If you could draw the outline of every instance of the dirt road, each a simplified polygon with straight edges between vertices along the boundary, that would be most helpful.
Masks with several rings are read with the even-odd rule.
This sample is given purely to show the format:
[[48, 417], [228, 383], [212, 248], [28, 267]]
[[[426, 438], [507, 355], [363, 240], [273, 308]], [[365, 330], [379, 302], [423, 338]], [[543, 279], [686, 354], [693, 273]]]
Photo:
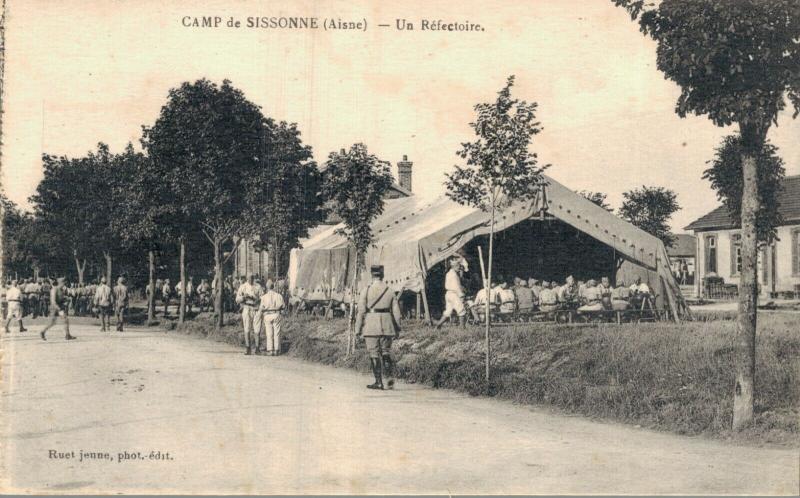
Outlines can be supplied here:
[[376, 392], [363, 389], [369, 378], [351, 372], [304, 363], [285, 357], [246, 357], [230, 346], [160, 331], [133, 328], [122, 334], [101, 334], [95, 326], [73, 326], [78, 341], [64, 342], [60, 330], [53, 330], [45, 343], [38, 338], [39, 326], [29, 326], [30, 332], [3, 337], [2, 447], [2, 491], [53, 493], [492, 493], [559, 493], [798, 494], [798, 450], [755, 449], [601, 423], [492, 400], [476, 399], [448, 392], [400, 384], [396, 391]]

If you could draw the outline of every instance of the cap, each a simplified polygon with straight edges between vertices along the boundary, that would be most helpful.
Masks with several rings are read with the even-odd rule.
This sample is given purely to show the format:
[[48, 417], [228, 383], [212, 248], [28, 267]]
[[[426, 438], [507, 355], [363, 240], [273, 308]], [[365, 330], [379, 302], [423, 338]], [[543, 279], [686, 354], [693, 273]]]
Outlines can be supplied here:
[[370, 271], [371, 275], [375, 277], [382, 278], [384, 277], [384, 267], [381, 265], [374, 265], [370, 267]]

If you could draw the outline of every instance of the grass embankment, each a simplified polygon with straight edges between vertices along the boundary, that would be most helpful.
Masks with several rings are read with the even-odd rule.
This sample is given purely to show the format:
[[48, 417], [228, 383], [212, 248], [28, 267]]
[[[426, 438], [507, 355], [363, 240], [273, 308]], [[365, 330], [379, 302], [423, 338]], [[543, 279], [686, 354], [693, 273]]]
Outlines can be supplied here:
[[[759, 315], [756, 416], [755, 425], [739, 433], [730, 432], [734, 378], [733, 353], [734, 325], [733, 321], [623, 325], [572, 326], [549, 324], [521, 324], [494, 328], [492, 378], [488, 386], [484, 379], [483, 329], [472, 326], [465, 331], [452, 327], [437, 331], [415, 322], [405, 322], [403, 333], [394, 346], [398, 377], [413, 382], [480, 395], [488, 394], [520, 403], [547, 405], [572, 413], [688, 435], [700, 435], [750, 442], [797, 446], [800, 429], [798, 404], [800, 393], [800, 315], [768, 314]], [[345, 354], [346, 320], [325, 321], [299, 317], [285, 321], [284, 349], [291, 357], [368, 372], [368, 360], [362, 344], [350, 358]], [[200, 317], [183, 325], [182, 330], [235, 344], [242, 342], [238, 326], [231, 322], [215, 334], [208, 318]]]

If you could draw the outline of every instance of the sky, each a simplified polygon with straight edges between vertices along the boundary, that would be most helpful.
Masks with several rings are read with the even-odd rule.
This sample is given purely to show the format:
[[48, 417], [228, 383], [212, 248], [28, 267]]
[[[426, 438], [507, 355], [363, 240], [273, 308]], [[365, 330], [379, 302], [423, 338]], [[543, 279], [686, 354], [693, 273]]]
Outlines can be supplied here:
[[[641, 35], [626, 13], [607, 0], [434, 1], [326, 0], [155, 1], [151, 0], [7, 0], [2, 186], [9, 198], [25, 207], [42, 176], [41, 154], [81, 156], [103, 141], [119, 152], [129, 141], [138, 146], [142, 126], [154, 123], [171, 87], [204, 77], [217, 82], [228, 79], [272, 118], [296, 123], [320, 164], [331, 152], [361, 141], [380, 158], [396, 164], [405, 153], [414, 164], [413, 192], [428, 199], [444, 194], [443, 175], [461, 161], [455, 154], [462, 142], [470, 139], [474, 104], [492, 101], [509, 75], [516, 75], [513, 96], [538, 104], [538, 118], [544, 129], [530, 144], [553, 178], [573, 189], [605, 192], [613, 207], [620, 207], [623, 192], [644, 185], [674, 189], [682, 209], [671, 220], [675, 232], [718, 205], [716, 195], [701, 177], [722, 137], [734, 131], [716, 127], [704, 116], [681, 119], [673, 112], [679, 90], [655, 68], [655, 43]], [[366, 31], [290, 30], [224, 27], [231, 16], [245, 24], [247, 17], [293, 16], [366, 21]], [[787, 111], [769, 134], [785, 161], [787, 174], [800, 174], [800, 120], [793, 121]], [[480, 23], [483, 31], [451, 32], [420, 30], [422, 19]], [[220, 16], [224, 25], [216, 28], [184, 27], [183, 22], [198, 16]], [[413, 22], [415, 31], [400, 31], [394, 27], [398, 18]]]

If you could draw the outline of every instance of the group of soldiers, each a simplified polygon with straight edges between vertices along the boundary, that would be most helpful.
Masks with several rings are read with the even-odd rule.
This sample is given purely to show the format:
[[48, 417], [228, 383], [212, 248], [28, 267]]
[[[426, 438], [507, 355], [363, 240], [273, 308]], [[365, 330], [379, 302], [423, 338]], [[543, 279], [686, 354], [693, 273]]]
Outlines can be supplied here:
[[[193, 277], [190, 276], [187, 280], [186, 285], [186, 307], [185, 311], [188, 313], [192, 311], [194, 306], [197, 306], [202, 313], [212, 307], [212, 299], [213, 285], [209, 285], [207, 279], [202, 279], [199, 285], [195, 286]], [[155, 288], [154, 301], [161, 301], [164, 307], [164, 317], [168, 317], [168, 308], [173, 299], [180, 301], [183, 286], [180, 280], [173, 287], [169, 278], [163, 280], [159, 278], [155, 280]], [[146, 295], [149, 298], [153, 291], [149, 282], [145, 288]]]
[[[85, 313], [87, 309], [101, 320], [101, 331], [108, 331], [110, 327], [110, 318], [113, 312], [116, 319], [116, 330], [122, 332], [129, 299], [128, 289], [124, 277], [119, 277], [113, 290], [106, 282], [104, 277], [100, 278], [97, 284], [74, 286], [67, 286], [65, 277], [60, 277], [54, 280], [48, 278], [34, 283], [31, 279], [20, 283], [16, 280], [2, 286], [2, 312], [6, 333], [10, 333], [9, 325], [13, 319], [18, 322], [20, 334], [26, 331], [22, 319], [30, 314], [34, 318], [41, 315], [50, 317], [50, 321], [40, 333], [41, 339], [46, 340], [46, 333], [56, 322], [60, 316], [64, 321], [65, 339], [72, 340], [76, 338], [70, 334], [68, 316], [71, 310], [73, 315]], [[83, 289], [91, 289], [85, 293]]]
[[[281, 343], [282, 313], [286, 307], [286, 302], [280, 288], [276, 288], [275, 282], [268, 278], [265, 283], [259, 276], [251, 275], [246, 278], [242, 276], [236, 288], [235, 301], [240, 307], [246, 351], [246, 355], [256, 354], [261, 355], [278, 356], [281, 351]], [[260, 348], [260, 337], [263, 333], [265, 337], [265, 349]]]
[[515, 278], [510, 282], [503, 282], [491, 286], [487, 295], [486, 288], [481, 288], [472, 299], [468, 299], [462, 282], [463, 270], [462, 259], [457, 257], [450, 260], [450, 268], [445, 277], [445, 309], [441, 318], [436, 324], [436, 328], [440, 328], [454, 313], [463, 327], [470, 317], [477, 322], [484, 321], [487, 301], [491, 311], [496, 311], [501, 319], [513, 319], [523, 315], [529, 315], [537, 312], [552, 313], [561, 310], [576, 310], [579, 314], [603, 311], [623, 311], [640, 306], [645, 300], [652, 300], [653, 296], [648, 285], [637, 278], [634, 284], [627, 286], [624, 281], [619, 281], [616, 286], [611, 285], [609, 277], [602, 277], [598, 280], [576, 281], [573, 276], [568, 276], [562, 284], [555, 281]]

